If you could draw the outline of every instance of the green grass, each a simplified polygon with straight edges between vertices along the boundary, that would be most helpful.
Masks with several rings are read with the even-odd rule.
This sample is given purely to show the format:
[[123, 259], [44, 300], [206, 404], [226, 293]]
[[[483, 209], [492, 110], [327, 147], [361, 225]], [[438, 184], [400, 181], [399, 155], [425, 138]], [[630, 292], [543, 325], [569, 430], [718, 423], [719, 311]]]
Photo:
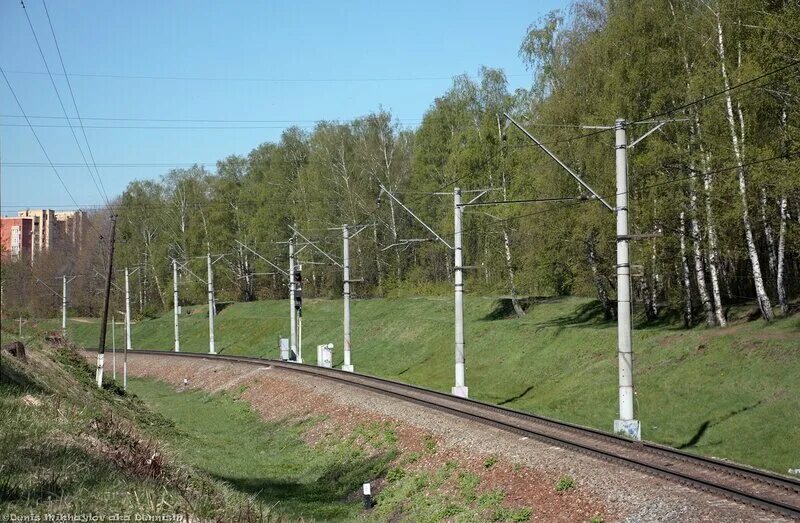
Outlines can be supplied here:
[[[298, 423], [263, 423], [246, 403], [225, 394], [213, 395], [197, 391], [177, 391], [162, 382], [133, 378], [130, 385], [132, 390], [150, 406], [180, 427], [180, 434], [168, 439], [171, 447], [182, 459], [242, 492], [254, 495], [279, 513], [312, 520], [335, 521], [350, 521], [364, 511], [358, 497], [345, 501], [348, 495], [358, 490], [363, 482], [372, 481], [383, 474], [396, 453], [392, 440], [379, 441], [382, 436], [367, 426], [355, 435], [312, 448], [301, 439], [301, 433], [310, 427], [313, 421]], [[356, 436], [371, 435], [371, 446], [356, 444]], [[366, 451], [377, 445], [380, 452], [368, 456]]]
[[132, 519], [138, 516], [166, 514], [191, 515], [192, 519], [214, 521], [275, 521], [268, 507], [253, 502], [245, 495], [165, 454], [158, 441], [159, 436], [177, 433], [171, 422], [147, 409], [136, 397], [127, 395], [110, 383], [100, 390], [94, 385], [92, 368], [70, 349], [49, 347], [34, 339], [27, 339], [28, 363], [23, 363], [5, 353], [0, 358], [0, 509], [1, 515], [45, 518], [53, 514], [97, 514], [107, 517], [123, 515]]
[[[437, 470], [401, 468], [420, 459], [411, 452], [403, 455], [397, 447], [396, 426], [387, 422], [373, 422], [355, 427], [350, 434], [330, 433], [311, 447], [302, 440], [302, 433], [321, 420], [264, 422], [242, 401], [230, 394], [209, 394], [199, 391], [176, 391], [171, 385], [148, 379], [132, 379], [131, 387], [149, 406], [181, 428], [167, 439], [170, 449], [187, 462], [244, 493], [254, 495], [276, 513], [308, 521], [389, 521], [396, 520], [434, 522], [452, 519], [465, 522], [492, 521], [525, 521], [532, 515], [531, 508], [504, 506], [505, 492], [501, 489], [484, 488], [477, 474], [458, 470], [458, 463], [449, 462]], [[373, 482], [376, 505], [369, 511], [364, 510], [359, 494], [361, 485], [365, 481]], [[431, 447], [428, 452], [435, 453], [437, 448]]]
[[[750, 311], [742, 308], [732, 310], [733, 323], [727, 329], [685, 328], [667, 321], [651, 327], [638, 322], [634, 331], [636, 404], [644, 438], [702, 454], [725, 458], [781, 472], [800, 467], [800, 432], [793, 421], [800, 417], [800, 321], [795, 316], [768, 323], [744, 319]], [[523, 319], [496, 319], [497, 305], [493, 298], [469, 297], [466, 301], [467, 380], [471, 397], [610, 431], [617, 412], [616, 324], [602, 321], [596, 302], [580, 298], [549, 299], [537, 304]], [[356, 300], [352, 307], [353, 362], [357, 371], [449, 392], [453, 378], [453, 311], [451, 298]], [[288, 332], [288, 305], [285, 300], [231, 304], [217, 315], [216, 346], [221, 354], [277, 357], [277, 339]], [[317, 344], [332, 342], [336, 345], [334, 364], [341, 365], [341, 300], [306, 300], [303, 320], [304, 360], [314, 364]], [[131, 331], [135, 348], [171, 349], [173, 343], [172, 313], [137, 323]], [[182, 351], [207, 352], [208, 327], [205, 307], [185, 307], [181, 322]], [[96, 346], [98, 324], [90, 320], [69, 322], [69, 335], [80, 344]], [[121, 347], [122, 335], [118, 332], [117, 345]]]

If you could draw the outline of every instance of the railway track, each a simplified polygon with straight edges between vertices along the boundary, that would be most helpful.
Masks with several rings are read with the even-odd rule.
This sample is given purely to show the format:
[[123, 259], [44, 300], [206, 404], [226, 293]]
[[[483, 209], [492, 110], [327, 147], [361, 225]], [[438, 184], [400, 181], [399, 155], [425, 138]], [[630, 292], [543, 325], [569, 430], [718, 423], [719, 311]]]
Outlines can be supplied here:
[[686, 453], [673, 448], [649, 442], [635, 442], [619, 436], [588, 428], [469, 399], [459, 398], [440, 392], [366, 375], [307, 365], [260, 358], [144, 350], [135, 350], [133, 354], [141, 354], [226, 361], [274, 367], [325, 378], [401, 399], [557, 446], [575, 451], [709, 492], [790, 518], [800, 520], [800, 482], [794, 479], [736, 464]]

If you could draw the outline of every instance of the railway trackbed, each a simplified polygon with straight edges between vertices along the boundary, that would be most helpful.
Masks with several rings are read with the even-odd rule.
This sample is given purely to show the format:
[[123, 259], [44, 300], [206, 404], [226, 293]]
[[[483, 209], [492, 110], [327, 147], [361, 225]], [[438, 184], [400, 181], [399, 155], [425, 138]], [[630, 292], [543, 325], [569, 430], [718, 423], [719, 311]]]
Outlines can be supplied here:
[[394, 397], [459, 417], [468, 419], [556, 446], [585, 454], [722, 496], [726, 498], [791, 518], [800, 520], [800, 481], [741, 465], [695, 455], [651, 442], [637, 442], [605, 432], [473, 400], [455, 397], [448, 394], [372, 376], [303, 364], [249, 357], [214, 355], [147, 350], [136, 350], [132, 353], [171, 357], [194, 358], [241, 363], [279, 368], [336, 381]]

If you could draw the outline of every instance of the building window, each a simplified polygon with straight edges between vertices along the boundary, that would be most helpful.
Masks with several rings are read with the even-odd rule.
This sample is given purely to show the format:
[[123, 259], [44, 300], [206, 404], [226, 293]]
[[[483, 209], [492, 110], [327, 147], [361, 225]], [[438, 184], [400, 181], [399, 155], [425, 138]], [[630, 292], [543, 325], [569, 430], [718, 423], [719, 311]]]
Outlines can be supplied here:
[[18, 259], [20, 255], [21, 245], [21, 232], [19, 226], [13, 226], [11, 229], [11, 255], [13, 259]]

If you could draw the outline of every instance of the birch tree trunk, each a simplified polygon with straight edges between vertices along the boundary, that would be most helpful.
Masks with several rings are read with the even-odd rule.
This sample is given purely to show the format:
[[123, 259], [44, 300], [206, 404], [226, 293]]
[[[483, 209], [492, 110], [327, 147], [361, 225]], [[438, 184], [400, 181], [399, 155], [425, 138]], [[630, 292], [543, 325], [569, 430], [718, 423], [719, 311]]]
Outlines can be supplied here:
[[598, 267], [598, 260], [596, 250], [596, 231], [591, 231], [586, 241], [587, 257], [587, 261], [591, 269], [593, 282], [595, 286], [599, 302], [600, 302], [604, 312], [604, 316], [607, 321], [615, 318], [614, 307], [603, 284]]
[[774, 317], [771, 303], [765, 289], [760, 264], [751, 226], [747, 202], [747, 186], [746, 175], [739, 140], [736, 129], [736, 124], [730, 92], [730, 83], [725, 62], [725, 50], [720, 13], [716, 12], [716, 19], [718, 42], [718, 51], [725, 91], [725, 100], [726, 116], [731, 134], [733, 148], [738, 168], [739, 189], [742, 201], [742, 218], [748, 255], [751, 263], [756, 295], [762, 315], [766, 321], [771, 321]]
[[722, 327], [726, 326], [727, 322], [722, 304], [720, 282], [717, 240], [717, 236], [712, 207], [712, 177], [708, 172], [708, 165], [707, 156], [704, 155], [703, 164], [706, 219], [706, 228], [708, 243], [708, 264], [717, 323]]
[[772, 276], [776, 275], [776, 249], [771, 226], [767, 214], [767, 196], [766, 187], [761, 188], [760, 208], [762, 221], [764, 229], [765, 238], [767, 245], [769, 269]]
[[686, 252], [685, 229], [686, 231], [685, 212], [681, 210], [680, 217], [680, 250], [682, 270], [683, 293], [684, 307], [684, 323], [686, 327], [692, 327], [692, 310], [691, 287], [691, 279], [689, 265]]
[[779, 306], [781, 311], [784, 316], [788, 314], [788, 306], [786, 298], [786, 286], [784, 272], [786, 224], [787, 222], [788, 201], [785, 195], [781, 197], [779, 206], [780, 210], [780, 219], [777, 255], [777, 274], [776, 281]]
[[706, 319], [706, 324], [711, 327], [715, 326], [716, 322], [713, 308], [710, 297], [707, 290], [704, 262], [700, 243], [702, 236], [699, 223], [696, 217], [697, 211], [697, 207], [696, 203], [697, 197], [694, 185], [693, 174], [690, 183], [690, 209], [691, 217], [690, 221], [694, 261], [695, 274], [698, 292], [703, 308]]
[[[712, 308], [715, 314], [717, 325], [725, 327], [726, 323], [722, 306], [718, 272], [717, 239], [713, 216], [711, 200], [712, 180], [711, 176], [707, 174], [709, 169], [708, 157], [704, 150], [699, 115], [695, 110], [693, 124], [690, 128], [692, 141], [696, 143], [699, 149], [704, 176], [705, 205], [706, 217], [706, 230], [708, 242], [708, 251], [707, 266], [711, 281], [713, 304]], [[689, 63], [688, 55], [684, 46], [683, 60], [687, 81], [687, 92], [691, 91], [692, 70]], [[692, 177], [691, 198], [693, 206], [692, 213], [693, 225], [697, 222], [696, 191], [694, 187], [694, 171]], [[673, 18], [677, 19], [673, 4], [669, 1], [669, 5]], [[701, 300], [707, 292], [703, 277], [703, 289], [701, 293]], [[694, 240], [696, 248], [700, 238], [695, 236]], [[704, 299], [703, 305], [707, 315], [708, 308]], [[683, 256], [683, 262], [688, 271], [688, 263]], [[689, 305], [691, 311], [691, 294], [689, 289]], [[695, 259], [700, 258], [695, 252]], [[710, 326], [714, 323], [707, 320]], [[681, 234], [685, 236], [685, 228]]]
[[[658, 316], [658, 296], [660, 291], [661, 279], [658, 269], [658, 251], [655, 236], [651, 241], [651, 253], [650, 257], [651, 261], [649, 275], [649, 284], [647, 288], [649, 295], [646, 301], [647, 305], [646, 311], [648, 319], [655, 320]], [[656, 224], [658, 223], [657, 203], [657, 199], [653, 198], [653, 234], [659, 234], [659, 228]], [[648, 274], [643, 277], [647, 278]]]
[[[398, 234], [396, 222], [396, 217], [393, 199], [389, 199], [390, 209], [390, 214], [391, 230], [393, 238], [393, 242], [397, 244], [398, 238]], [[396, 262], [395, 276], [396, 276], [398, 282], [400, 282], [402, 276], [401, 265], [401, 257], [399, 249], [395, 248]]]
[[[519, 301], [515, 281], [515, 274], [510, 246], [510, 241], [507, 227], [504, 225], [502, 229], [504, 244], [505, 255], [507, 272], [508, 272], [512, 305], [518, 317], [522, 317], [526, 314]], [[503, 200], [507, 201], [507, 182], [505, 174], [504, 172], [502, 178]]]

